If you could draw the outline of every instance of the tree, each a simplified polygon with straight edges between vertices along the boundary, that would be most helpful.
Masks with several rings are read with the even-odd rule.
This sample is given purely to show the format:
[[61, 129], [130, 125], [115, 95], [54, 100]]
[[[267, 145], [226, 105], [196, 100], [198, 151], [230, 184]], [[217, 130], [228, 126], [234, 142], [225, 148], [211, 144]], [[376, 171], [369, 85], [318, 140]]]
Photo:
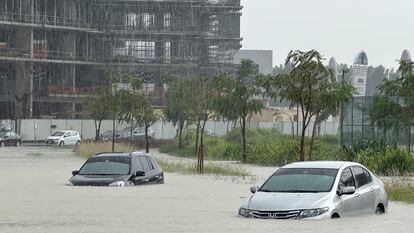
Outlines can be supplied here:
[[[412, 63], [411, 61], [402, 60], [399, 67], [398, 72], [398, 76], [394, 79], [385, 81], [379, 88], [380, 92], [386, 96], [390, 98], [397, 98], [400, 100], [396, 103], [401, 111], [397, 112], [393, 112], [393, 119], [399, 119], [398, 122], [402, 123], [402, 127], [406, 127], [407, 137], [407, 149], [410, 154], [411, 150], [411, 128], [413, 124], [414, 112], [414, 79]], [[399, 123], [394, 125], [400, 125]]]
[[259, 73], [256, 65], [250, 60], [242, 60], [241, 64], [236, 76], [220, 75], [216, 82], [219, 90], [220, 98], [216, 98], [215, 108], [220, 115], [230, 120], [240, 119], [242, 152], [242, 159], [243, 163], [247, 163], [246, 126], [247, 118], [253, 114], [258, 113], [265, 107], [258, 98], [262, 95], [262, 90], [259, 84], [259, 80], [264, 78]]
[[182, 133], [183, 129], [191, 124], [191, 119], [192, 109], [190, 103], [191, 103], [192, 93], [194, 92], [189, 84], [188, 80], [174, 80], [169, 86], [166, 95], [166, 105], [164, 110], [164, 114], [167, 120], [173, 123], [174, 127], [178, 127], [177, 133], [178, 137], [178, 148], [182, 148]]
[[369, 118], [371, 126], [376, 126], [383, 131], [383, 137], [386, 142], [387, 138], [387, 130], [394, 129], [398, 129], [404, 125], [404, 120], [401, 116], [403, 115], [401, 106], [395, 101], [394, 101], [388, 97], [378, 95], [374, 97], [372, 105], [368, 107]]
[[337, 82], [335, 76], [331, 70], [324, 66], [322, 62], [323, 58], [320, 53], [314, 50], [304, 52], [296, 50], [289, 53], [286, 60], [286, 64], [292, 64], [293, 69], [289, 73], [271, 77], [263, 82], [265, 88], [268, 95], [274, 98], [280, 97], [282, 101], [285, 99], [292, 102], [292, 104], [298, 105], [300, 110], [302, 121], [300, 144], [300, 161], [304, 161], [305, 157], [304, 152], [305, 136], [306, 130], [312, 118], [318, 115], [324, 110], [331, 108], [335, 108], [339, 106], [341, 102], [346, 101], [351, 95], [353, 91], [353, 87], [349, 84]]
[[193, 110], [191, 113], [191, 117], [193, 121], [197, 122], [196, 142], [197, 154], [197, 173], [202, 174], [204, 171], [204, 154], [205, 150], [204, 145], [204, 134], [206, 122], [207, 122], [214, 112], [214, 104], [215, 100], [218, 96], [217, 91], [214, 84], [213, 77], [199, 77], [194, 79], [188, 80], [189, 87], [193, 90], [192, 95], [188, 103]]
[[143, 126], [145, 131], [145, 144], [146, 152], [149, 153], [149, 145], [148, 128], [152, 125], [158, 120], [158, 116], [155, 112], [152, 106], [151, 98], [153, 93], [149, 92], [142, 91], [142, 83], [141, 79], [135, 77], [129, 76], [127, 80], [131, 88], [128, 90], [119, 90], [117, 94], [120, 104], [119, 109], [120, 109], [117, 115], [117, 120], [120, 121], [131, 122], [133, 127], [138, 126]]
[[149, 142], [148, 131], [149, 127], [155, 123], [159, 118], [159, 117], [156, 113], [153, 107], [152, 108], [151, 98], [148, 94], [143, 94], [140, 99], [139, 103], [138, 112], [137, 110], [138, 115], [136, 117], [137, 122], [143, 126], [145, 131], [145, 143], [146, 153], [149, 153]]
[[104, 90], [98, 90], [97, 94], [86, 97], [83, 102], [85, 106], [88, 110], [91, 116], [94, 120], [95, 128], [95, 141], [99, 140], [101, 126], [102, 120], [103, 120], [109, 117], [109, 112], [106, 104], [108, 100], [108, 93]]

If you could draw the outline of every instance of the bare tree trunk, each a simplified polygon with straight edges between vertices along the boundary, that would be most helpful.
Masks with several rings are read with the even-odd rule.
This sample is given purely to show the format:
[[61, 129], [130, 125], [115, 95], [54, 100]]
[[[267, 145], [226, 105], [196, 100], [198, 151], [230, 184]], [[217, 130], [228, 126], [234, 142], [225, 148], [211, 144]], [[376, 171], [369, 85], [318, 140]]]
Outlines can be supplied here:
[[147, 125], [145, 125], [145, 143], [146, 153], [149, 153], [149, 145], [148, 130], [149, 126]]
[[198, 119], [197, 122], [196, 138], [195, 147], [195, 155], [199, 154], [198, 153], [199, 138], [200, 124], [200, 119]]
[[302, 130], [301, 134], [300, 151], [300, 161], [304, 161], [305, 156], [304, 153], [305, 136], [306, 130], [306, 123], [304, 118], [302, 121]]
[[408, 126], [407, 135], [407, 150], [410, 155], [411, 152], [411, 126]]
[[178, 148], [181, 149], [183, 147], [182, 142], [182, 132], [184, 125], [185, 124], [180, 122], [178, 130], [178, 140], [179, 138], [178, 144]]
[[131, 122], [130, 137], [129, 136], [130, 145], [133, 146], [133, 136], [134, 126], [133, 128], [134, 123], [132, 120]]
[[246, 136], [246, 116], [244, 115], [241, 120], [241, 124], [242, 122], [241, 127], [242, 145], [242, 162], [245, 163], [247, 162], [247, 153]]
[[309, 161], [312, 160], [313, 148], [315, 138], [316, 134], [316, 130], [319, 123], [319, 114], [317, 114], [315, 120], [313, 127], [311, 139], [310, 144], [310, 146], [308, 158]]
[[198, 153], [198, 163], [197, 170], [198, 174], [203, 174], [204, 170], [204, 140], [203, 142], [204, 136], [204, 132], [207, 119], [204, 119], [203, 122], [203, 124], [201, 128], [200, 143]]

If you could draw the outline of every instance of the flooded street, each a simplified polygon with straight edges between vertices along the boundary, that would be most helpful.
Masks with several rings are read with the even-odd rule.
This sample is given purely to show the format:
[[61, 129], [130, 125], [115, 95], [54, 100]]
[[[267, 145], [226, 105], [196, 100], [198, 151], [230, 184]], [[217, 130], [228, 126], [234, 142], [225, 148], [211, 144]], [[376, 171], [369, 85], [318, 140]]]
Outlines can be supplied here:
[[36, 232], [40, 233], [53, 232], [197, 232], [353, 232], [414, 232], [414, 206], [390, 202], [388, 213], [382, 216], [369, 216], [321, 221], [289, 221], [244, 219], [237, 217], [237, 209], [250, 196], [248, 180], [245, 182], [211, 176], [187, 176], [176, 174], [166, 174], [166, 183], [162, 185], [143, 186], [119, 188], [97, 187], [68, 187], [64, 185], [72, 171], [80, 167], [85, 160], [74, 156], [70, 149], [36, 147], [0, 148], [0, 232], [10, 233], [15, 232]]

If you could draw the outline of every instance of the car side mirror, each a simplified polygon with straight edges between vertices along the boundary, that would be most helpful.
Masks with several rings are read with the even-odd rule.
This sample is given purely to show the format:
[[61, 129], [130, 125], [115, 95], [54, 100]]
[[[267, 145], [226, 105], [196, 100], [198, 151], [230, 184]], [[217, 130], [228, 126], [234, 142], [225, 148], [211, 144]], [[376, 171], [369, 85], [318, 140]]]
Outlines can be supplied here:
[[140, 177], [145, 176], [145, 172], [143, 171], [137, 171], [135, 174], [136, 177]]
[[339, 194], [340, 196], [343, 195], [350, 195], [355, 193], [356, 189], [354, 186], [348, 186], [346, 187], [345, 187], [341, 190], [339, 190]]
[[257, 186], [254, 186], [250, 187], [250, 192], [254, 194], [255, 193], [258, 191], [259, 187]]
[[73, 172], [72, 170], [72, 175], [74, 176], [79, 174], [79, 171], [78, 170], [74, 170]]

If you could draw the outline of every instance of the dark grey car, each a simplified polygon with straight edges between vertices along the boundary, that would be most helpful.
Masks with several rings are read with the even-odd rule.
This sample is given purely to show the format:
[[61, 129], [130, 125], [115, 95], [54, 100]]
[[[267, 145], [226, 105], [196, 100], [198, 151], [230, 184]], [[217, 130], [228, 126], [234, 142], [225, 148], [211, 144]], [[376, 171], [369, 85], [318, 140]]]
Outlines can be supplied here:
[[117, 186], [121, 187], [126, 186], [148, 184], [160, 184], [164, 183], [164, 175], [163, 171], [156, 161], [148, 154], [139, 152], [135, 152], [130, 154], [126, 153], [102, 153], [89, 158], [80, 169], [72, 172], [72, 177], [68, 180], [67, 185], [84, 186]]

